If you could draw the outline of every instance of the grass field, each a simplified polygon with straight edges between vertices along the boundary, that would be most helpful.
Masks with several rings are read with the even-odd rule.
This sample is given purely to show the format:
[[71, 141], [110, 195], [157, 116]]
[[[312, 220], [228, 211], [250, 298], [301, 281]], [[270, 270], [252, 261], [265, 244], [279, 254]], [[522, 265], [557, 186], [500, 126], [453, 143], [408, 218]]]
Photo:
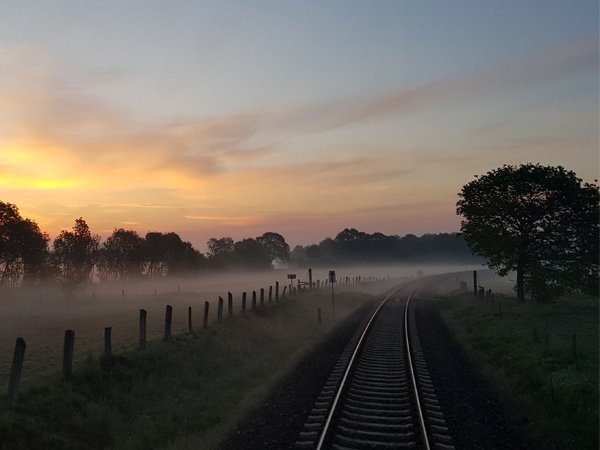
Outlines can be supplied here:
[[[195, 277], [88, 285], [68, 295], [55, 287], [9, 290], [0, 288], [0, 386], [6, 384], [16, 338], [23, 337], [27, 344], [23, 377], [23, 384], [28, 385], [41, 373], [60, 370], [64, 332], [68, 328], [75, 331], [75, 358], [81, 362], [89, 355], [102, 351], [104, 327], [112, 327], [113, 347], [119, 351], [125, 351], [137, 342], [139, 309], [147, 309], [148, 337], [158, 337], [162, 334], [166, 304], [173, 305], [173, 332], [181, 332], [187, 329], [187, 308], [192, 305], [195, 324], [199, 324], [202, 319], [202, 312], [205, 300], [210, 302], [210, 321], [215, 321], [217, 300], [220, 295], [226, 300], [228, 291], [233, 292], [235, 312], [240, 310], [242, 292], [247, 291], [249, 306], [252, 291], [264, 288], [268, 296], [269, 285], [275, 287], [275, 281], [280, 283], [280, 295], [288, 281], [286, 277], [287, 271], [275, 270], [263, 272], [206, 273]], [[363, 276], [396, 277], [402, 275], [402, 269], [391, 267], [338, 269], [338, 277], [349, 276]], [[328, 270], [315, 269], [313, 273], [315, 279], [324, 280]], [[306, 282], [307, 272], [298, 270], [297, 278]]]
[[[74, 376], [70, 383], [62, 382], [57, 372], [38, 377], [22, 391], [16, 410], [0, 409], [0, 441], [4, 448], [16, 449], [21, 448], [99, 448], [140, 449], [161, 447], [186, 448], [192, 435], [197, 448], [215, 448], [236, 425], [269, 391], [333, 326], [329, 311], [331, 303], [330, 291], [326, 289], [299, 295], [243, 316], [239, 314], [218, 324], [212, 324], [207, 331], [178, 335], [170, 342], [150, 341], [145, 352], [132, 350], [120, 352], [109, 359], [89, 355], [76, 365]], [[397, 280], [364, 286], [357, 290], [340, 289], [336, 299], [336, 317], [339, 321], [393, 284], [398, 284]], [[320, 306], [323, 310], [323, 325], [317, 324], [317, 310]]]
[[582, 296], [565, 298], [550, 304], [529, 303], [519, 306], [514, 297], [496, 296], [493, 306], [490, 299], [479, 299], [470, 294], [456, 294], [439, 303], [442, 316], [460, 342], [464, 344], [470, 357], [482, 371], [514, 417], [528, 429], [536, 442], [544, 448], [567, 449], [598, 449], [599, 398], [598, 385], [599, 346], [598, 341], [599, 308], [598, 299]]

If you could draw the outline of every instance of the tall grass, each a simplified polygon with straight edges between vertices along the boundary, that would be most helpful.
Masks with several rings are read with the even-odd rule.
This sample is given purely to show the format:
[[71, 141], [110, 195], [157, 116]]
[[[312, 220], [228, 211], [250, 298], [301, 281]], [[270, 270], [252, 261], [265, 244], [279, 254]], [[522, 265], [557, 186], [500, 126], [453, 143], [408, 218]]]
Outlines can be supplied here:
[[507, 405], [514, 418], [524, 424], [543, 448], [570, 449], [598, 449], [599, 398], [598, 381], [598, 298], [571, 297], [549, 304], [530, 303], [520, 306], [514, 298], [500, 297], [493, 304], [489, 298], [485, 300], [463, 294], [450, 297], [439, 304], [442, 316], [456, 336], [465, 346], [470, 356], [480, 367]]

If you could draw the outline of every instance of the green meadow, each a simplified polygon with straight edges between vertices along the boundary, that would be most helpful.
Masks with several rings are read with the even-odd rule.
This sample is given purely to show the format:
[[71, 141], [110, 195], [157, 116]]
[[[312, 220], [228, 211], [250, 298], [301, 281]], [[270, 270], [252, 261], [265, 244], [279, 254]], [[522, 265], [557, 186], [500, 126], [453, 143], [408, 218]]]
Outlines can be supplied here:
[[505, 403], [510, 414], [528, 429], [534, 440], [545, 448], [566, 449], [598, 449], [599, 397], [598, 378], [599, 356], [598, 333], [599, 315], [598, 298], [575, 296], [564, 298], [551, 303], [528, 303], [520, 305], [511, 297], [497, 296], [492, 304], [491, 299], [479, 299], [467, 293], [448, 297], [439, 304], [441, 315], [457, 338], [465, 347], [470, 358], [482, 372]]

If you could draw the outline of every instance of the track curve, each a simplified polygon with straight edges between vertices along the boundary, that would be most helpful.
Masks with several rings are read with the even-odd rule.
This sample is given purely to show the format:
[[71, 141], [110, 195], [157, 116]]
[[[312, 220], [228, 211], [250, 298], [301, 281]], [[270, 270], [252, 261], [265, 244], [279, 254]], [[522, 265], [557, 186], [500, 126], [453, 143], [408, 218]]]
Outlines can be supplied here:
[[328, 449], [430, 449], [449, 450], [454, 449], [429, 375], [416, 330], [413, 308], [409, 308], [411, 297], [422, 282], [418, 286], [413, 283], [400, 286], [383, 299], [376, 311], [362, 325], [351, 340], [326, 383], [320, 396], [295, 444], [295, 448]]

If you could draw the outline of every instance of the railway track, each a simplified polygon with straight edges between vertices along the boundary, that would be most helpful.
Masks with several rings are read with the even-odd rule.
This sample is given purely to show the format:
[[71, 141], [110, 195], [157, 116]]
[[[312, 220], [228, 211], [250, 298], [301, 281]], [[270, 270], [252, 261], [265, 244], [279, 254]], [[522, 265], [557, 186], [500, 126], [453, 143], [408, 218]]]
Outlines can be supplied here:
[[410, 307], [412, 294], [417, 290], [413, 287], [401, 286], [386, 297], [369, 319], [364, 321], [347, 346], [325, 384], [295, 444], [295, 448], [318, 449], [423, 449], [450, 450], [454, 449], [420, 345], [414, 318], [414, 308]]

